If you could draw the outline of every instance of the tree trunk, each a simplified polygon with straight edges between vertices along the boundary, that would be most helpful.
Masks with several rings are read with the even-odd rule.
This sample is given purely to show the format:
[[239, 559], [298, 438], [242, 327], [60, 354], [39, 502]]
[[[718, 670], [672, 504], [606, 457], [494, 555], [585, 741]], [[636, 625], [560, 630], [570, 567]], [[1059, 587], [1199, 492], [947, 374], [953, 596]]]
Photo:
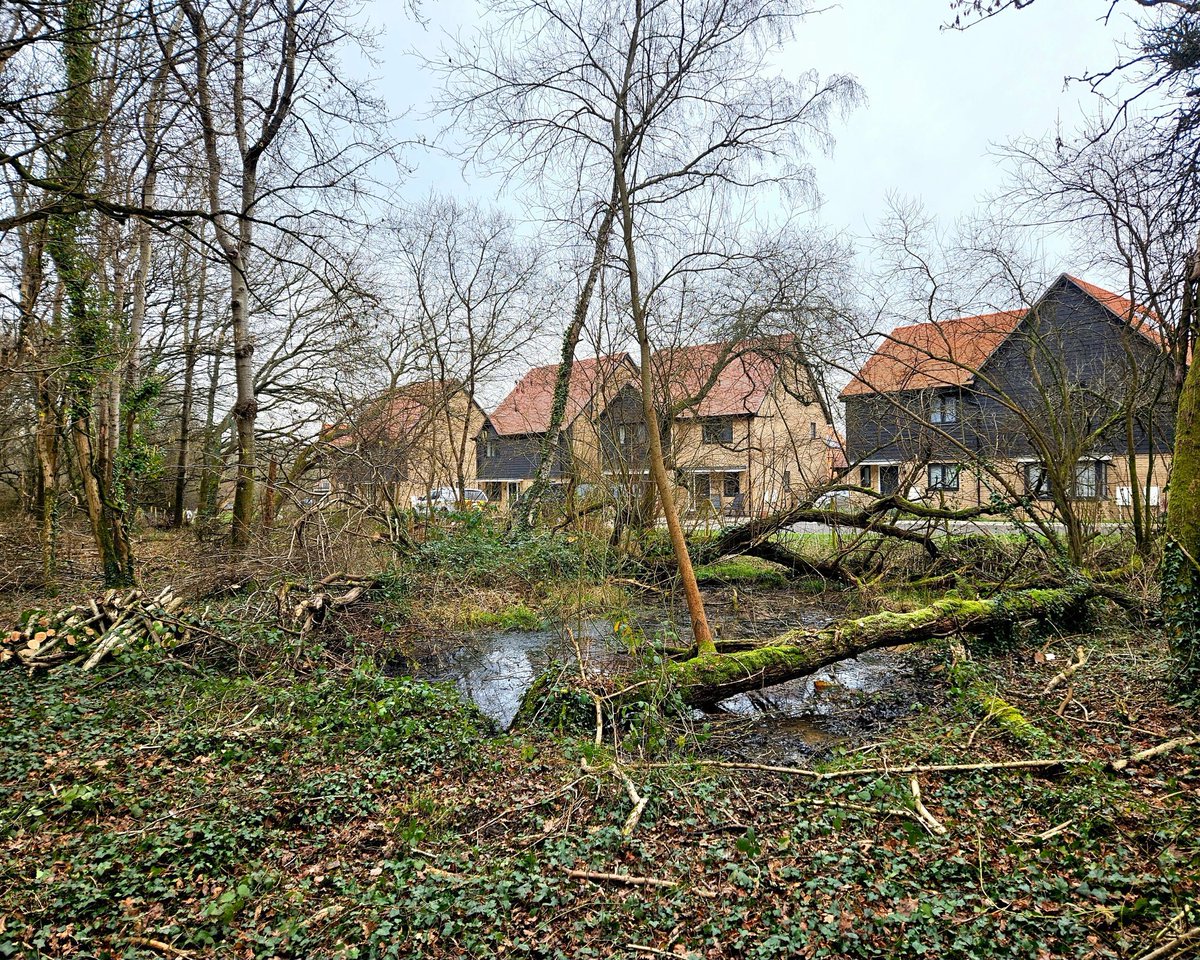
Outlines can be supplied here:
[[[65, 392], [65, 420], [77, 461], [78, 475], [88, 516], [98, 549], [106, 586], [125, 586], [133, 582], [133, 555], [116, 486], [111, 453], [115, 448], [111, 431], [120, 429], [116, 411], [103, 409], [108, 400], [107, 377], [113, 377], [111, 359], [113, 344], [113, 307], [98, 291], [98, 266], [86, 234], [91, 224], [86, 213], [77, 210], [49, 217], [47, 249], [62, 285], [71, 365]], [[89, 188], [97, 158], [93, 127], [96, 110], [93, 95], [95, 71], [94, 7], [88, 0], [73, 0], [64, 7], [62, 51], [66, 82], [59, 109], [59, 120], [64, 130], [62, 154], [55, 173], [78, 188]]]
[[549, 424], [541, 442], [539, 462], [532, 485], [523, 502], [524, 506], [515, 519], [518, 529], [529, 529], [535, 521], [538, 503], [548, 486], [553, 465], [556, 460], [569, 393], [569, 386], [575, 352], [585, 324], [595, 286], [603, 268], [616, 210], [617, 191], [616, 184], [598, 229], [593, 250], [593, 255], [584, 284], [577, 299], [571, 321], [563, 335], [560, 363], [557, 371]]
[[633, 209], [621, 161], [621, 139], [617, 136], [617, 166], [615, 178], [621, 206], [621, 216], [630, 298], [630, 307], [639, 346], [642, 406], [647, 433], [649, 469], [659, 494], [665, 519], [688, 609], [697, 652], [701, 655], [714, 654], [716, 650], [688, 550], [687, 542], [674, 500], [674, 485], [667, 473], [662, 446], [662, 437], [655, 408], [651, 365], [652, 355], [644, 307], [641, 297], [634, 234]]
[[[1161, 569], [1161, 586], [1164, 617], [1180, 683], [1187, 690], [1200, 689], [1200, 364], [1192, 363], [1187, 369], [1178, 399], [1174, 456], [1170, 480], [1167, 517], [1167, 534]], [[1185, 286], [1183, 330], [1194, 330], [1197, 288], [1200, 277], [1200, 260], [1193, 256]]]
[[254, 510], [256, 459], [255, 425], [257, 414], [257, 401], [255, 393], [252, 358], [254, 347], [251, 337], [248, 315], [249, 305], [249, 292], [244, 270], [244, 259], [248, 249], [243, 248], [235, 264], [231, 259], [231, 311], [233, 335], [236, 400], [233, 410], [237, 447], [237, 466], [232, 527], [232, 541], [235, 546], [242, 547], [249, 543]]
[[1085, 623], [1087, 600], [1092, 591], [1079, 587], [1028, 591], [986, 600], [947, 598], [912, 613], [883, 613], [837, 624], [818, 631], [795, 630], [781, 635], [767, 645], [745, 651], [703, 656], [668, 666], [668, 674], [687, 704], [705, 708], [736, 694], [771, 686], [809, 675], [829, 665], [858, 656], [873, 649], [910, 644], [959, 633], [1002, 636], [1014, 630], [1018, 624], [1030, 621], [1073, 629]]

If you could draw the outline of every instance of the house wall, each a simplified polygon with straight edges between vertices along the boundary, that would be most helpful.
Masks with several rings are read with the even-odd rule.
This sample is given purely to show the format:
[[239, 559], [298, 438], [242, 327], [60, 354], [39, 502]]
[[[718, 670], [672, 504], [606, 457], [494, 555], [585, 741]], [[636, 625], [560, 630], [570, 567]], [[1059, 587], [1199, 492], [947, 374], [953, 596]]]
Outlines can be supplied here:
[[460, 459], [464, 486], [475, 486], [477, 460], [475, 442], [485, 418], [481, 409], [463, 393], [457, 393], [444, 407], [432, 409], [402, 437], [391, 437], [378, 442], [349, 444], [336, 449], [329, 477], [334, 490], [382, 503], [389, 501], [401, 507], [409, 505], [413, 497], [422, 496], [433, 487], [458, 487]]
[[[1097, 502], [1103, 519], [1117, 519], [1129, 509], [1115, 504], [1116, 487], [1129, 485], [1127, 456], [1130, 449], [1124, 418], [1092, 437], [1124, 405], [1133, 407], [1132, 444], [1141, 474], [1153, 468], [1156, 486], [1164, 487], [1174, 440], [1174, 416], [1168, 362], [1156, 345], [1121, 321], [1069, 281], [1060, 280], [981, 367], [972, 385], [883, 394], [853, 395], [845, 398], [850, 481], [858, 484], [861, 464], [872, 465], [872, 488], [879, 490], [879, 465], [900, 465], [901, 493], [911, 489], [952, 506], [973, 506], [989, 501], [991, 488], [1006, 499], [1012, 495], [992, 477], [969, 468], [972, 462], [986, 463], [1020, 495], [1025, 493], [1021, 462], [1046, 457], [1061, 463], [1089, 456], [1109, 461], [1108, 495]], [[927, 463], [963, 464], [958, 491], [928, 491]], [[940, 394], [959, 398], [959, 420], [953, 424], [930, 424], [931, 399]]]
[[813, 397], [810, 401], [786, 373], [781, 373], [760, 409], [760, 415], [751, 420], [751, 450], [748, 499], [755, 509], [767, 510], [790, 505], [828, 482], [830, 478], [830, 464], [826, 433], [829, 423], [823, 408]]
[[[1030, 459], [990, 461], [987, 472], [974, 467], [969, 463], [961, 465], [958, 490], [937, 489], [929, 485], [929, 460], [910, 460], [899, 462], [900, 494], [952, 510], [987, 505], [994, 496], [1006, 500], [1026, 496], [1025, 467]], [[1137, 484], [1144, 501], [1149, 486], [1151, 499], [1149, 509], [1165, 513], [1171, 465], [1170, 454], [1136, 454], [1131, 474], [1129, 459], [1123, 456], [1102, 457], [1104, 480], [1096, 499], [1078, 501], [1080, 514], [1104, 522], [1126, 522], [1132, 518], [1132, 507], [1122, 489]], [[1027, 510], [1018, 512], [1018, 517], [1029, 512], [1049, 517], [1055, 512], [1050, 499], [1032, 499]], [[872, 464], [871, 488], [880, 490], [879, 464]], [[860, 466], [852, 469], [849, 481], [858, 483]]]

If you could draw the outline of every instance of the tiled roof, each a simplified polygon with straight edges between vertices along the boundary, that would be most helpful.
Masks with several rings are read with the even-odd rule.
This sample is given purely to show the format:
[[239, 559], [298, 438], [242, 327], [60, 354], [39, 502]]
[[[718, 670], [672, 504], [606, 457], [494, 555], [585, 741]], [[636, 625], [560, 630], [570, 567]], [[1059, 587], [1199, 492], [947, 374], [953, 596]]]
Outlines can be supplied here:
[[[500, 436], [544, 433], [549, 427], [554, 390], [559, 364], [553, 364], [532, 369], [523, 377], [489, 417], [492, 426]], [[563, 427], [569, 426], [595, 399], [603, 405], [634, 376], [635, 370], [627, 353], [620, 353], [603, 357], [575, 360], [572, 364]]]
[[[941, 386], [960, 386], [969, 382], [973, 374], [1016, 327], [1028, 311], [1014, 310], [942, 321], [934, 321], [895, 328], [842, 392], [842, 397], [874, 393], [887, 393]], [[1110, 291], [1065, 273], [1058, 282], [1068, 281], [1108, 310], [1121, 321], [1129, 324], [1157, 346], [1164, 346], [1160, 321], [1154, 312]]]
[[428, 427], [434, 417], [443, 411], [453, 398], [464, 393], [461, 384], [427, 380], [399, 386], [386, 392], [362, 407], [353, 422], [325, 427], [329, 442], [334, 446], [347, 447], [357, 443], [396, 443], [408, 440]]
[[[665, 349], [655, 354], [652, 361], [655, 382], [673, 404], [687, 404], [678, 416], [685, 417], [745, 416], [758, 414], [781, 363], [778, 351], [767, 346], [758, 349], [752, 344], [713, 343]], [[698, 395], [699, 401], [690, 403]]]
[[1161, 319], [1153, 310], [1134, 303], [1129, 298], [1119, 295], [1071, 275], [1063, 276], [1117, 316], [1121, 320], [1128, 323], [1157, 345], [1162, 346], [1164, 341], [1161, 331]]
[[873, 393], [887, 393], [941, 386], [958, 386], [967, 383], [978, 368], [1011, 333], [1026, 313], [1023, 309], [904, 326], [894, 329], [842, 392], [842, 397]]

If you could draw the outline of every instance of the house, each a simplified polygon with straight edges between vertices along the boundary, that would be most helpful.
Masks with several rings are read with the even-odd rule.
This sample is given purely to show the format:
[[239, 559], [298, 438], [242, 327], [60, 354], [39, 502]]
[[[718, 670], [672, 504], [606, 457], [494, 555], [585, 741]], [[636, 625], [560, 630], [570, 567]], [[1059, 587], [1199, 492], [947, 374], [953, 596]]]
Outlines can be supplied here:
[[393, 388], [362, 405], [351, 420], [325, 431], [330, 463], [328, 489], [378, 503], [390, 502], [397, 507], [407, 507], [413, 498], [438, 487], [474, 487], [476, 480], [476, 439], [487, 416], [461, 384], [429, 379]]
[[[477, 439], [477, 478], [492, 501], [508, 506], [532, 483], [541, 460], [543, 439], [549, 427], [559, 367], [558, 363], [530, 369], [482, 424]], [[598, 483], [602, 478], [597, 420], [620, 390], [638, 378], [638, 368], [628, 354], [623, 352], [600, 357], [576, 360], [572, 363], [560, 440], [549, 476], [556, 482]]]
[[1163, 505], [1174, 435], [1174, 398], [1170, 363], [1153, 315], [1122, 297], [1065, 273], [1052, 283], [1032, 307], [898, 327], [887, 336], [839, 396], [845, 404], [849, 481], [879, 492], [933, 498], [955, 507], [986, 504], [996, 495], [1004, 499], [1027, 497], [1031, 508], [1053, 512], [1054, 495], [1096, 503], [1100, 516], [1119, 516], [1136, 485], [1149, 505]]
[[[664, 449], [692, 512], [697, 514], [748, 515], [783, 507], [830, 479], [833, 457], [829, 444], [831, 425], [808, 367], [790, 339], [728, 342], [676, 347], [657, 352], [651, 360], [660, 422], [670, 424], [669, 436], [664, 429]], [[645, 478], [646, 435], [639, 391], [631, 386], [613, 401], [600, 421], [606, 475], [631, 484]]]

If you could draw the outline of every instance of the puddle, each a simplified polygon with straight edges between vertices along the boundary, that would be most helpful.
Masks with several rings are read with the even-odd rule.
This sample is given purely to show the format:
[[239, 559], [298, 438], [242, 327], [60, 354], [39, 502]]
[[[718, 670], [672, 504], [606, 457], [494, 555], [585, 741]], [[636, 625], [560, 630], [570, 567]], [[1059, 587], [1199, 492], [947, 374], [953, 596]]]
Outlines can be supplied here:
[[[876, 733], [911, 711], [930, 691], [915, 653], [876, 651], [829, 667], [807, 678], [726, 699], [715, 712], [695, 718], [710, 727], [709, 749], [731, 758], [798, 764], [843, 743]], [[424, 639], [387, 665], [388, 672], [437, 681], [450, 681], [503, 729], [509, 728], [529, 687], [538, 676], [554, 664], [574, 664], [579, 644], [587, 671], [601, 673], [629, 668], [631, 661], [607, 620], [575, 624], [575, 642], [565, 628], [529, 632], [513, 631]], [[795, 628], [822, 628], [835, 618], [827, 611], [782, 596], [773, 604], [770, 597], [738, 612], [715, 609], [709, 619], [724, 640], [766, 638]], [[642, 610], [634, 621], [646, 635], [687, 636], [687, 619], [662, 608]]]
[[576, 642], [583, 653], [588, 669], [616, 668], [627, 664], [627, 657], [614, 638], [611, 624], [605, 621], [591, 621], [575, 627], [575, 643], [565, 629], [534, 631], [506, 631], [419, 642], [411, 655], [398, 658], [388, 664], [388, 673], [409, 674], [424, 680], [454, 682], [463, 696], [504, 729], [511, 725], [525, 693], [539, 675], [554, 664], [574, 663], [577, 657]]
[[783, 764], [801, 764], [837, 746], [883, 730], [900, 717], [910, 712], [928, 692], [920, 679], [921, 670], [910, 654], [893, 651], [874, 651], [823, 669], [812, 676], [730, 698], [718, 704], [716, 749], [726, 756], [758, 761], [766, 759]]

